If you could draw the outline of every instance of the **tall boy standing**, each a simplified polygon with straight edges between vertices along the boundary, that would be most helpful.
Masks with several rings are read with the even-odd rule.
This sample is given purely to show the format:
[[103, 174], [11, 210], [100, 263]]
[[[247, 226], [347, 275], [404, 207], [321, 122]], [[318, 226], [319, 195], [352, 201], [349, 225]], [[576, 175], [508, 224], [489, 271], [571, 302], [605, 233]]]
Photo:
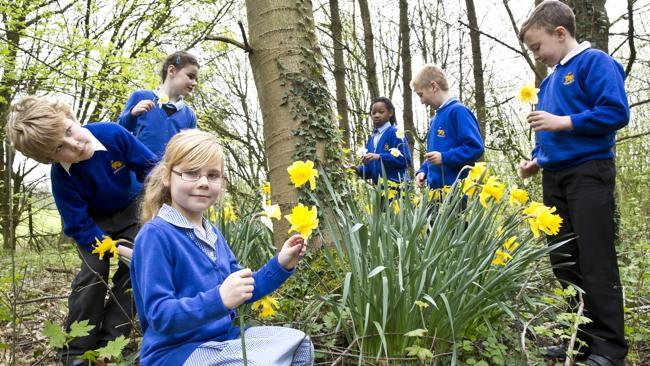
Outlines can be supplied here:
[[[80, 270], [72, 284], [72, 291], [68, 300], [68, 315], [65, 326], [69, 330], [72, 322], [86, 320], [95, 327], [88, 336], [73, 339], [60, 355], [61, 361], [67, 365], [82, 365], [86, 362], [76, 358], [86, 351], [101, 347], [118, 336], [130, 334], [133, 309], [129, 271], [128, 267], [121, 261], [112, 279], [113, 285], [107, 301], [110, 263], [108, 254], [101, 259], [91, 251], [93, 244], [107, 236], [114, 239], [126, 239], [132, 242], [138, 230], [138, 212], [136, 199], [141, 191], [141, 183], [131, 181], [136, 175], [141, 182], [158, 158], [125, 129], [114, 123], [94, 123], [81, 127], [67, 105], [28, 95], [13, 106], [6, 127], [7, 135], [13, 146], [25, 155], [42, 163], [51, 163], [51, 179], [53, 195], [64, 225], [64, 233], [76, 241], [82, 262]], [[120, 245], [117, 249], [120, 254], [130, 257], [131, 249]]]
[[571, 8], [558, 1], [543, 1], [522, 25], [519, 37], [533, 53], [536, 59], [553, 68], [553, 72], [541, 83], [537, 110], [528, 114], [528, 122], [537, 135], [531, 161], [522, 161], [519, 168], [523, 179], [542, 171], [544, 205], [555, 206], [564, 223], [558, 236], [574, 233], [576, 238], [553, 252], [551, 258], [556, 277], [565, 284], [573, 284], [584, 290], [585, 315], [593, 321], [581, 327], [581, 338], [589, 345], [587, 365], [598, 366], [623, 365], [627, 350], [624, 334], [623, 302], [614, 241], [615, 179], [614, 148], [616, 131], [629, 123], [629, 109], [624, 86], [624, 72], [622, 66], [606, 53], [591, 48], [588, 42], [578, 43], [575, 38], [575, 18]]
[[484, 151], [484, 146], [480, 133], [478, 121], [472, 112], [455, 97], [450, 95], [446, 76], [440, 67], [432, 64], [426, 64], [411, 82], [411, 86], [420, 99], [421, 103], [436, 109], [436, 115], [431, 119], [428, 134], [426, 159], [416, 174], [416, 182], [420, 188], [424, 185], [425, 180], [431, 188], [441, 188], [445, 185], [452, 185], [457, 178], [463, 166], [472, 165], [480, 158]]

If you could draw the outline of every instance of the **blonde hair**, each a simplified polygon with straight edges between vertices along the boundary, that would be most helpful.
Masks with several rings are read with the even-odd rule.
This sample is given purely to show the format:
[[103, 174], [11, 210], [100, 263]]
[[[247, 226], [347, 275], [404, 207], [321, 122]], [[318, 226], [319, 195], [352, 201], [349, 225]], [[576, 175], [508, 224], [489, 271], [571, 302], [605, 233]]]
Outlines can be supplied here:
[[575, 16], [571, 8], [567, 5], [559, 1], [550, 1], [548, 0], [543, 2], [535, 8], [529, 17], [523, 23], [518, 34], [519, 40], [522, 42], [527, 31], [534, 27], [543, 29], [549, 33], [552, 33], [556, 28], [560, 26], [564, 27], [571, 36], [575, 38], [576, 26]]
[[443, 70], [438, 66], [434, 64], [425, 64], [420, 70], [415, 77], [411, 80], [410, 85], [412, 89], [416, 89], [426, 87], [435, 81], [438, 85], [443, 91], [449, 91], [449, 85], [445, 74]]
[[13, 147], [24, 155], [41, 163], [52, 163], [52, 156], [56, 147], [61, 143], [65, 131], [66, 119], [77, 121], [69, 106], [59, 101], [33, 96], [26, 96], [10, 107], [7, 123], [5, 129], [8, 138]]
[[181, 164], [190, 169], [199, 169], [212, 162], [219, 164], [223, 175], [224, 162], [222, 148], [213, 134], [195, 129], [188, 129], [177, 134], [168, 142], [164, 155], [158, 165], [154, 168], [146, 179], [144, 193], [142, 199], [140, 221], [143, 223], [154, 218], [163, 204], [171, 204], [171, 196], [170, 187], [165, 186], [164, 182], [169, 182], [171, 178], [172, 168]]

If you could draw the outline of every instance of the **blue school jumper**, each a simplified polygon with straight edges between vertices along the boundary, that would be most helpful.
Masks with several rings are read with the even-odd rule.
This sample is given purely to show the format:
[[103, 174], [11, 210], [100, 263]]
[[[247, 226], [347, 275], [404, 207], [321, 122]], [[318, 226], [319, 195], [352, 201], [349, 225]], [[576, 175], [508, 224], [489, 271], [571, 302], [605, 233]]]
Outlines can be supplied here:
[[[158, 216], [144, 225], [136, 238], [131, 265], [131, 274], [134, 299], [143, 333], [140, 361], [142, 366], [163, 365], [182, 365], [191, 353], [205, 342], [230, 340], [239, 337], [239, 327], [233, 326], [232, 321], [236, 316], [236, 311], [229, 309], [223, 304], [219, 291], [221, 285], [230, 274], [242, 269], [219, 231], [204, 219], [203, 225], [207, 234], [204, 238], [190, 222], [170, 206], [164, 205], [159, 212]], [[263, 267], [253, 274], [255, 282], [253, 296], [247, 303], [256, 301], [278, 288], [292, 273], [281, 266], [276, 255]]]
[[[138, 90], [131, 95], [124, 108], [124, 110], [118, 119], [118, 123], [134, 134], [146, 146], [159, 157], [162, 157], [166, 146], [169, 140], [176, 134], [183, 129], [196, 128], [197, 124], [197, 119], [195, 114], [191, 108], [182, 104], [179, 110], [168, 116], [164, 109], [158, 105], [158, 98], [155, 92], [147, 90]], [[132, 108], [142, 100], [153, 100], [155, 104], [154, 108], [135, 117], [131, 113]]]
[[[83, 126], [105, 147], [106, 151], [96, 150], [90, 159], [69, 165], [68, 171], [60, 162], [51, 166], [51, 180], [53, 196], [64, 225], [64, 233], [74, 239], [80, 247], [88, 249], [95, 244], [95, 238], [101, 239], [105, 234], [96, 224], [93, 218], [107, 216], [124, 208], [133, 202], [140, 193], [141, 183], [158, 159], [154, 154], [122, 127], [114, 123], [106, 122], [98, 122]], [[139, 182], [132, 182], [134, 174], [130, 174], [134, 172]]]
[[[371, 179], [375, 185], [382, 176], [382, 163], [387, 177], [390, 181], [399, 182], [408, 180], [408, 167], [411, 163], [411, 155], [406, 136], [400, 139], [395, 135], [398, 130], [395, 126], [389, 125], [378, 138], [376, 146], [374, 142], [375, 136], [371, 135], [367, 143], [366, 148], [369, 153], [376, 153], [380, 155], [380, 159], [371, 161], [357, 167], [356, 172], [358, 176], [364, 179]], [[401, 154], [395, 158], [389, 151], [393, 148], [397, 148]]]
[[570, 116], [573, 126], [573, 131], [544, 131], [536, 132], [536, 144], [531, 156], [537, 159], [537, 163], [545, 169], [555, 171], [578, 165], [587, 161], [614, 158], [613, 149], [617, 130], [627, 125], [629, 118], [629, 108], [624, 86], [625, 76], [623, 66], [603, 51], [590, 48], [585, 44], [586, 49], [574, 56], [566, 63], [557, 65], [555, 69], [540, 85], [538, 110], [561, 116]]
[[479, 124], [473, 113], [456, 98], [452, 97], [443, 104], [437, 111], [435, 117], [431, 118], [427, 140], [427, 152], [437, 151], [441, 153], [442, 159], [442, 165], [434, 165], [425, 159], [417, 173], [424, 172], [429, 186], [434, 189], [453, 184], [457, 177], [463, 179], [467, 174], [467, 170], [459, 177], [462, 167], [466, 165], [473, 165], [484, 152], [484, 145], [480, 133]]

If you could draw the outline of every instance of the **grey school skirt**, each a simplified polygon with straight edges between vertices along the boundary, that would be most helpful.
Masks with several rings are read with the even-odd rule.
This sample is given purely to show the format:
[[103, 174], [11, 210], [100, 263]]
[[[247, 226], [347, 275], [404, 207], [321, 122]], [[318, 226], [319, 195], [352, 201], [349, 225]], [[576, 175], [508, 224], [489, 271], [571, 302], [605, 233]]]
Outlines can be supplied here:
[[[309, 366], [314, 364], [314, 353], [313, 346], [308, 336], [301, 331], [292, 328], [268, 326], [249, 327], [245, 332], [245, 336], [248, 366], [278, 366], [282, 365], [293, 366]], [[220, 342], [207, 342], [199, 346], [189, 357], [183, 365], [187, 366], [239, 366], [243, 364], [243, 356], [240, 337], [236, 339]]]

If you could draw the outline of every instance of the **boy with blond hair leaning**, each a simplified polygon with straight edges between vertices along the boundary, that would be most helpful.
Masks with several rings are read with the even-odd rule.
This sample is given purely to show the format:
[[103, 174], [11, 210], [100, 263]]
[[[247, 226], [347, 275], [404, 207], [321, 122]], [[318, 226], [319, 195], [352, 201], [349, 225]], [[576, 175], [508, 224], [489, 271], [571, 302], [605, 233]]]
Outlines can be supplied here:
[[[157, 160], [156, 156], [125, 129], [114, 123], [94, 123], [81, 126], [68, 106], [62, 103], [28, 95], [12, 106], [6, 128], [7, 135], [14, 148], [28, 157], [45, 164], [51, 164], [51, 184], [56, 205], [63, 221], [64, 233], [74, 239], [82, 262], [80, 270], [72, 283], [72, 291], [68, 300], [67, 331], [73, 322], [87, 320], [94, 327], [88, 336], [76, 338], [59, 355], [64, 365], [85, 365], [85, 361], [76, 358], [85, 352], [103, 346], [120, 335], [129, 336], [133, 314], [133, 307], [128, 266], [120, 262], [112, 280], [113, 285], [106, 301], [110, 261], [110, 253], [101, 258], [93, 253], [93, 244], [107, 237], [133, 241], [138, 229], [137, 221], [138, 212], [136, 200], [141, 190], [141, 183]], [[131, 249], [125, 246], [117, 246], [118, 253], [130, 257]], [[134, 175], [138, 177], [139, 182], [131, 181]]]
[[416, 174], [416, 182], [420, 188], [426, 181], [430, 188], [436, 189], [453, 183], [458, 177], [463, 166], [472, 165], [480, 158], [484, 151], [484, 146], [481, 136], [478, 122], [472, 111], [459, 101], [459, 99], [450, 95], [446, 76], [441, 68], [432, 64], [426, 64], [411, 82], [411, 87], [420, 99], [421, 103], [435, 109], [436, 113], [430, 122], [427, 140], [427, 152], [425, 156], [425, 160]]
[[[615, 180], [614, 148], [616, 131], [629, 123], [629, 109], [624, 84], [625, 75], [622, 66], [605, 52], [591, 48], [589, 42], [578, 43], [575, 37], [575, 17], [570, 7], [558, 1], [543, 1], [522, 25], [519, 38], [534, 55], [535, 59], [554, 69], [540, 85], [538, 110], [528, 114], [528, 123], [535, 132], [536, 141], [531, 160], [521, 162], [519, 170], [524, 179], [543, 169], [542, 177], [544, 205], [556, 207], [564, 223], [558, 235], [547, 238], [550, 242], [574, 232], [575, 238], [550, 254], [556, 277], [565, 285], [572, 284], [584, 290], [585, 314], [592, 322], [580, 326], [579, 337], [587, 343], [586, 364], [592, 366], [624, 365], [627, 348], [624, 332], [624, 319], [622, 294], [614, 242]], [[555, 347], [548, 350], [549, 356], [563, 356], [565, 349]]]

